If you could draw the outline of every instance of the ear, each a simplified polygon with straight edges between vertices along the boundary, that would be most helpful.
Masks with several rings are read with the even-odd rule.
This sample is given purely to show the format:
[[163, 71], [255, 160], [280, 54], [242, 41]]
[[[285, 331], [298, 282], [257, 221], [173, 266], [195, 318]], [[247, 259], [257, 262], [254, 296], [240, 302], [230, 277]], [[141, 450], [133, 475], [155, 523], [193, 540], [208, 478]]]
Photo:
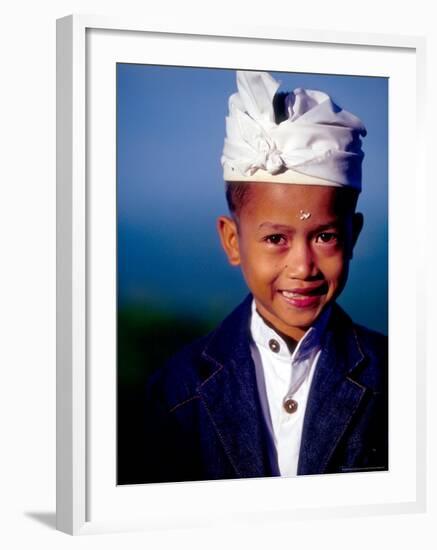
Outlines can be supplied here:
[[352, 223], [352, 238], [350, 252], [350, 257], [352, 260], [353, 254], [353, 250], [363, 227], [364, 222], [364, 218], [362, 213], [355, 213], [353, 214]]
[[240, 264], [240, 257], [238, 237], [238, 229], [236, 223], [232, 218], [225, 216], [220, 216], [217, 220], [217, 228], [222, 246], [227, 256], [229, 263], [235, 266]]

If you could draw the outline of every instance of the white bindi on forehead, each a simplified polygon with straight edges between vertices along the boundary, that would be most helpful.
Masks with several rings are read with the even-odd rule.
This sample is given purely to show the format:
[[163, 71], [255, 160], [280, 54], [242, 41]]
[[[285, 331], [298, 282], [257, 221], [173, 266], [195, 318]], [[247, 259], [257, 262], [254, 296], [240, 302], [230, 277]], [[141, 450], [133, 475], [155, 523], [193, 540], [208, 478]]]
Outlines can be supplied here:
[[302, 210], [299, 211], [299, 216], [298, 216], [300, 220], [306, 220], [310, 218], [312, 213]]

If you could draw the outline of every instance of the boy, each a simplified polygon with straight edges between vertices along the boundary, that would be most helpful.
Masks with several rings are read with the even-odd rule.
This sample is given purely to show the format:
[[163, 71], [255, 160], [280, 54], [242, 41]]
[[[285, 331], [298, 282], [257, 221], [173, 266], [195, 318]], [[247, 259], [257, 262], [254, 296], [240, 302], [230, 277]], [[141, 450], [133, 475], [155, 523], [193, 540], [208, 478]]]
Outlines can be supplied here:
[[348, 265], [364, 219], [354, 210], [361, 187], [361, 138], [367, 133], [360, 119], [336, 106], [325, 93], [299, 88], [288, 94], [277, 94], [279, 84], [267, 73], [238, 71], [237, 75], [238, 93], [231, 96], [222, 161], [230, 216], [220, 216], [217, 225], [221, 243], [231, 265], [240, 266], [251, 295], [210, 334], [183, 349], [150, 379], [146, 401], [147, 443], [146, 481], [181, 481], [383, 470], [388, 469], [387, 434], [387, 340], [383, 336], [354, 324], [335, 302], [347, 281]]

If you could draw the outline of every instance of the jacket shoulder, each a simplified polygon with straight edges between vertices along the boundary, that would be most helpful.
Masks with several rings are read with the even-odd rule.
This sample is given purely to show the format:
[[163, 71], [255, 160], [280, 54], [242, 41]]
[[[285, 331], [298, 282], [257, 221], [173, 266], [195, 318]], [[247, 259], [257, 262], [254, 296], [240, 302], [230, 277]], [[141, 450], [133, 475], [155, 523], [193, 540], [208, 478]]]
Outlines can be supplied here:
[[214, 334], [214, 330], [206, 335], [201, 337], [186, 345], [169, 358], [164, 365], [156, 370], [149, 378], [147, 385], [147, 392], [150, 399], [159, 399], [168, 411], [169, 410], [181, 403], [193, 397], [196, 391], [197, 386], [201, 380], [202, 370], [200, 366], [202, 362], [202, 351]]
[[352, 321], [348, 314], [339, 306], [335, 304], [334, 310], [331, 320], [331, 329], [335, 335], [336, 348], [339, 353], [343, 353], [356, 381], [372, 389], [376, 392], [380, 391], [387, 385], [388, 367], [388, 338], [383, 334]]
[[386, 361], [388, 353], [388, 338], [386, 335], [363, 326], [354, 322], [353, 327], [360, 346], [368, 357], [376, 359], [380, 358]]
[[252, 299], [250, 295], [219, 324], [207, 334], [186, 345], [173, 355], [162, 368], [158, 369], [149, 379], [149, 386], [155, 392], [161, 393], [167, 401], [170, 409], [194, 397], [197, 393], [198, 387], [218, 369], [221, 352], [226, 355], [234, 353], [237, 344], [242, 338], [248, 318]]
[[354, 322], [348, 314], [337, 304], [334, 304], [333, 313], [330, 320], [330, 324], [334, 331], [339, 337], [342, 340], [351, 336], [354, 340], [359, 350], [365, 355], [387, 355], [388, 340], [387, 336], [381, 333]]
[[365, 385], [373, 389], [374, 393], [386, 393], [388, 382], [388, 338], [383, 334], [355, 323], [353, 327], [357, 340], [358, 345], [365, 359], [360, 370], [357, 374], [359, 381]]

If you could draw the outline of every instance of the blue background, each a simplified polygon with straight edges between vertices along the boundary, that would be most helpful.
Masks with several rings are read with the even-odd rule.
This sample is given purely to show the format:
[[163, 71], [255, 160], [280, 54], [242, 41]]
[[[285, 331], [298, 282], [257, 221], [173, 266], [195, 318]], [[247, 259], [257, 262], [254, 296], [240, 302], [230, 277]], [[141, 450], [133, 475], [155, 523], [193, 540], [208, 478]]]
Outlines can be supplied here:
[[[215, 227], [216, 216], [227, 212], [220, 160], [224, 137], [228, 98], [236, 89], [235, 70], [117, 64], [117, 171], [118, 193], [118, 279], [119, 307], [131, 306], [142, 307], [183, 315], [187, 318], [219, 319], [241, 301], [247, 291], [238, 269], [229, 266], [221, 249]], [[321, 75], [271, 72], [282, 84], [280, 90], [287, 91], [299, 86], [322, 90], [328, 93], [338, 105], [361, 117], [369, 133], [364, 139], [363, 190], [358, 204], [365, 217], [365, 225], [354, 254], [347, 286], [339, 300], [355, 321], [387, 333], [387, 103], [388, 81], [383, 78]]]

